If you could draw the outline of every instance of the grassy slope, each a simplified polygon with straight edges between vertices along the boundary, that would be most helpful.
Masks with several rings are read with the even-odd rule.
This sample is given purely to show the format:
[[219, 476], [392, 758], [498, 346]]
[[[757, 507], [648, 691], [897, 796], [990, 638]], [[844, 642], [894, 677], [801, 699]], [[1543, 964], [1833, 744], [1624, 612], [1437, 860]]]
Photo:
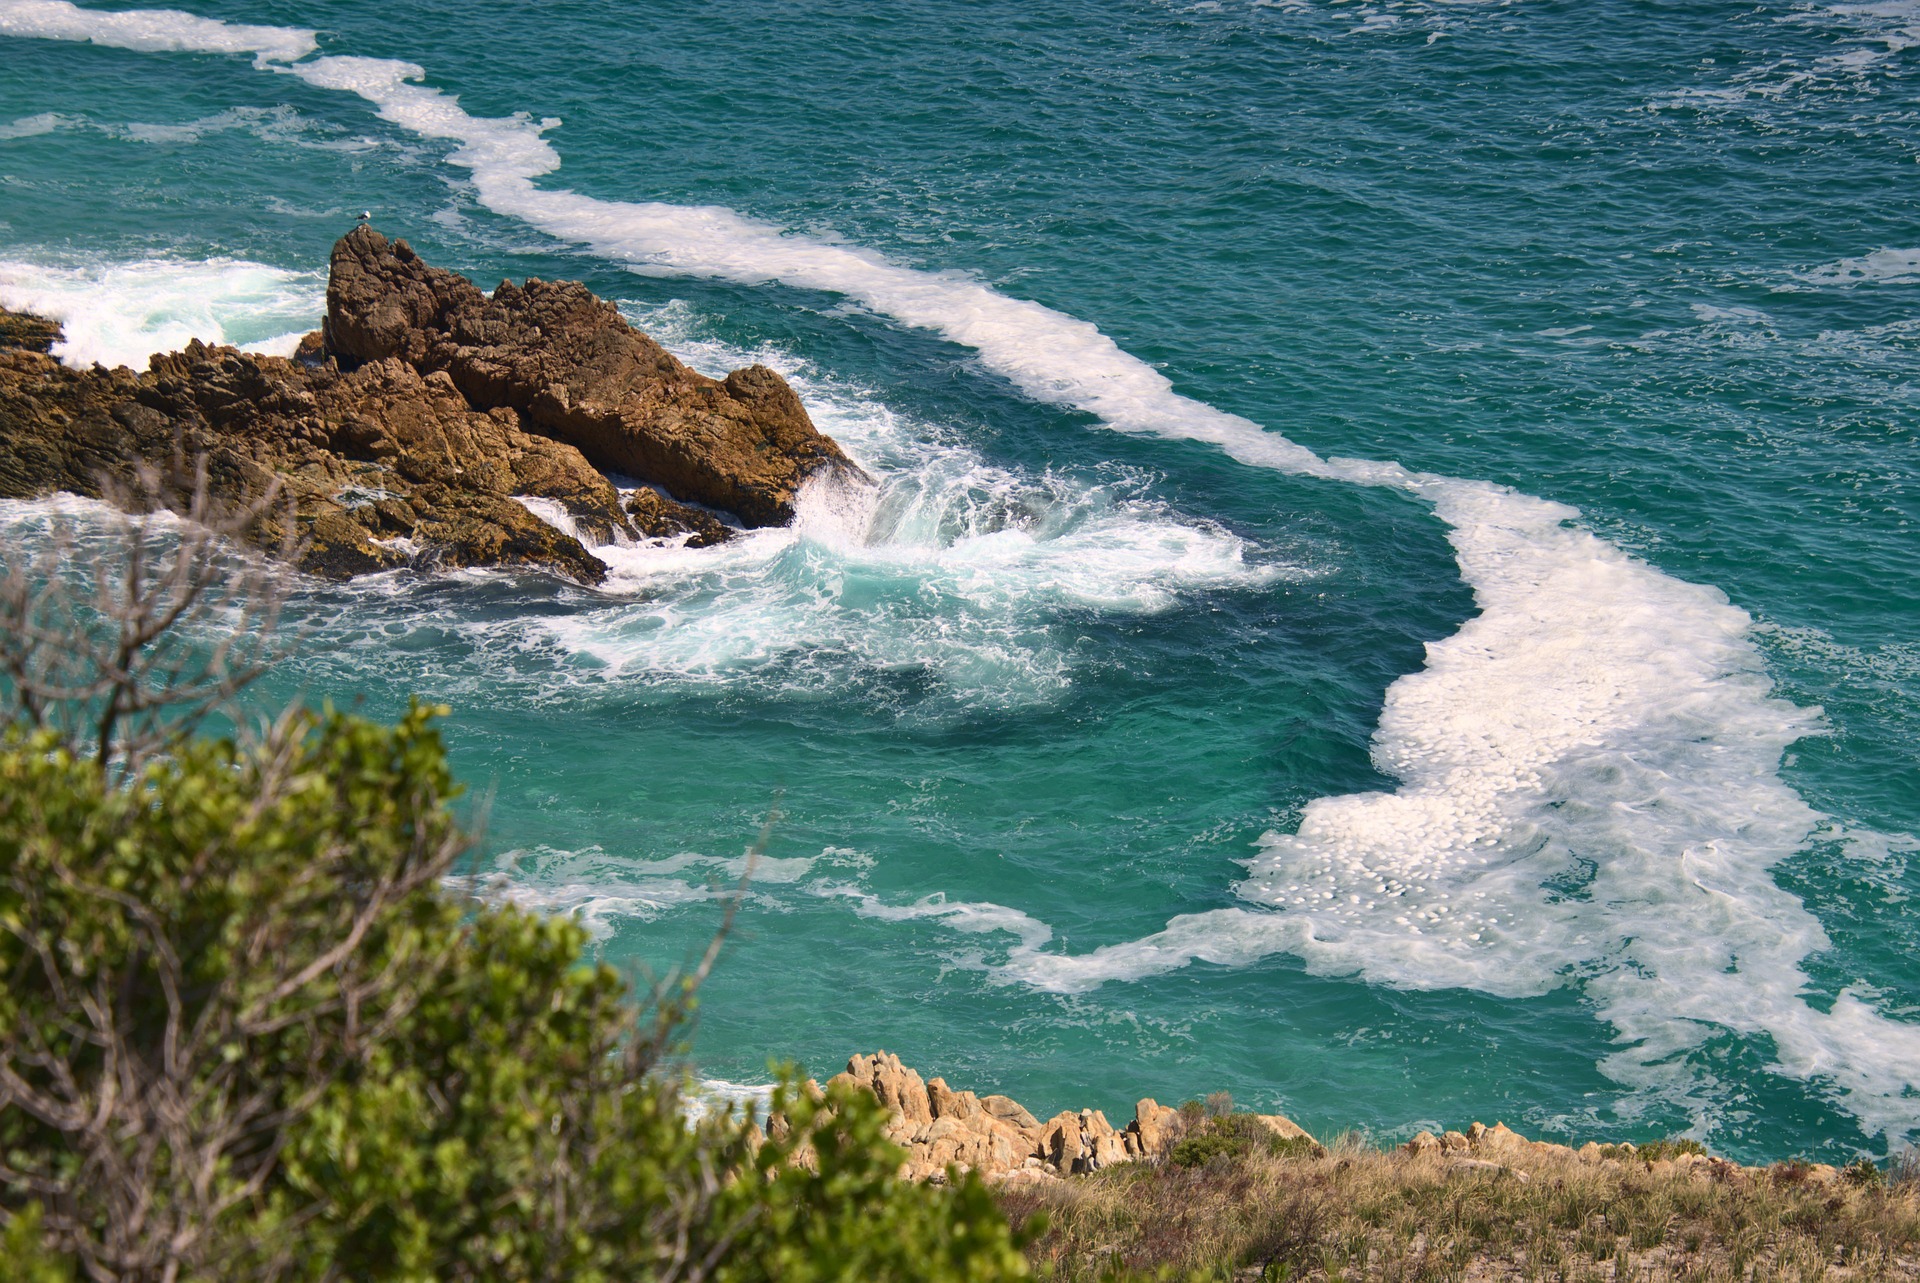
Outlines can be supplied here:
[[1231, 1280], [1376, 1280], [1393, 1283], [1673, 1280], [1920, 1280], [1920, 1169], [1910, 1162], [1888, 1179], [1862, 1166], [1837, 1176], [1793, 1162], [1754, 1170], [1722, 1162], [1652, 1164], [1637, 1158], [1596, 1161], [1536, 1146], [1504, 1155], [1504, 1163], [1460, 1154], [1412, 1154], [1341, 1143], [1319, 1157], [1296, 1146], [1290, 1155], [1262, 1146], [1200, 1158], [1198, 1165], [1126, 1165], [1063, 1181], [1021, 1183], [1002, 1188], [1001, 1203], [1016, 1221], [1044, 1211], [1049, 1228], [1028, 1250], [1043, 1276], [1072, 1280], [1163, 1276]]

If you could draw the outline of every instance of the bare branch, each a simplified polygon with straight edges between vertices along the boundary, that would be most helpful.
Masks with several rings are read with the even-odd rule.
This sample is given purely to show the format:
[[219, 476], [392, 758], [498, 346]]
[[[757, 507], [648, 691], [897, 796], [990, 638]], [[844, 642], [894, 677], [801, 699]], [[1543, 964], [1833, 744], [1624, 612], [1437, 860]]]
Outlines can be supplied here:
[[281, 653], [277, 627], [294, 578], [286, 563], [296, 549], [284, 540], [274, 559], [246, 549], [242, 537], [265, 529], [294, 530], [277, 482], [258, 495], [227, 498], [213, 493], [204, 458], [166, 470], [140, 464], [131, 485], [102, 481], [111, 514], [55, 509], [41, 538], [0, 544], [0, 687], [10, 707], [0, 718], [31, 729], [48, 729], [107, 768], [131, 774], [216, 712], [224, 710]]

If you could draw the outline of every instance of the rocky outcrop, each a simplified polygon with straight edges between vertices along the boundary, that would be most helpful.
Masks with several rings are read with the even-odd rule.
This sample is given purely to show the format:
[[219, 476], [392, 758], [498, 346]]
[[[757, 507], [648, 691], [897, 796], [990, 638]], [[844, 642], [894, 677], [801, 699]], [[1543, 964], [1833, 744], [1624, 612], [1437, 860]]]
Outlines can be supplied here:
[[[155, 356], [147, 372], [66, 369], [42, 355], [0, 351], [0, 497], [27, 497], [59, 491], [98, 496], [114, 486], [135, 494], [134, 469], [143, 463], [177, 476], [192, 459], [205, 459], [212, 488], [225, 498], [258, 497], [277, 484], [294, 517], [303, 569], [337, 579], [421, 561], [446, 567], [531, 565], [597, 584], [606, 569], [578, 540], [538, 518], [513, 496], [545, 497], [562, 505], [583, 529], [606, 535], [627, 527], [617, 490], [572, 447], [523, 431], [515, 415], [479, 413], [442, 376], [426, 378], [401, 361], [376, 362], [349, 374], [195, 343], [183, 351]], [[275, 547], [286, 532], [271, 515], [251, 532], [261, 544]]]
[[[976, 1173], [991, 1184], [1053, 1181], [1129, 1163], [1206, 1163], [1221, 1133], [1246, 1138], [1272, 1137], [1265, 1152], [1284, 1161], [1347, 1160], [1351, 1151], [1334, 1154], [1285, 1116], [1232, 1112], [1231, 1106], [1210, 1115], [1197, 1101], [1177, 1110], [1142, 1098], [1125, 1128], [1115, 1128], [1100, 1110], [1064, 1111], [1043, 1122], [1009, 1097], [953, 1090], [942, 1078], [925, 1079], [890, 1052], [851, 1056], [845, 1071], [828, 1080], [826, 1091], [810, 1080], [803, 1086], [812, 1101], [822, 1103], [833, 1089], [857, 1089], [873, 1095], [890, 1114], [884, 1133], [906, 1153], [899, 1173], [907, 1179], [943, 1183], [951, 1171]], [[1797, 1162], [1749, 1168], [1707, 1153], [1691, 1140], [1572, 1146], [1529, 1139], [1502, 1124], [1473, 1123], [1464, 1131], [1420, 1132], [1398, 1148], [1396, 1162], [1435, 1165], [1450, 1179], [1491, 1178], [1530, 1184], [1540, 1173], [1564, 1172], [1566, 1163], [1623, 1165], [1651, 1176], [1726, 1181], [1753, 1180], [1835, 1186], [1856, 1176], [1826, 1164]], [[768, 1120], [768, 1135], [787, 1136], [788, 1121], [776, 1114]], [[1182, 1140], [1197, 1146], [1198, 1153], [1187, 1153]], [[795, 1161], [812, 1161], [805, 1151]]]
[[[1047, 1180], [1133, 1162], [1160, 1162], [1185, 1132], [1182, 1114], [1149, 1098], [1138, 1101], [1133, 1119], [1123, 1128], [1115, 1128], [1100, 1110], [1063, 1111], [1043, 1123], [1009, 1097], [953, 1090], [939, 1077], [927, 1081], [889, 1052], [852, 1056], [846, 1069], [826, 1085], [858, 1088], [873, 1094], [892, 1115], [886, 1134], [908, 1154], [901, 1174], [915, 1180], [944, 1180], [949, 1167], [977, 1172], [990, 1181]], [[1269, 1127], [1305, 1137], [1305, 1132], [1278, 1115], [1266, 1117]]]
[[735, 513], [750, 527], [791, 522], [794, 496], [807, 478], [822, 469], [851, 467], [835, 442], [816, 431], [798, 397], [778, 374], [762, 366], [746, 367], [716, 381], [691, 370], [579, 283], [529, 280], [521, 287], [505, 281], [489, 298], [462, 276], [425, 265], [403, 241], [391, 243], [367, 226], [342, 237], [333, 250], [324, 338], [326, 351], [345, 365], [398, 357], [423, 372], [445, 371], [475, 408], [512, 408], [535, 430], [577, 446], [595, 466], [655, 483], [681, 499]]
[[[1530, 1179], [1528, 1167], [1572, 1160], [1588, 1164], [1629, 1164], [1643, 1169], [1653, 1176], [1696, 1176], [1725, 1180], [1737, 1174], [1767, 1174], [1778, 1180], [1782, 1168], [1748, 1168], [1709, 1154], [1691, 1142], [1658, 1142], [1639, 1148], [1630, 1143], [1608, 1144], [1589, 1142], [1579, 1147], [1530, 1139], [1497, 1122], [1492, 1128], [1475, 1121], [1464, 1132], [1449, 1130], [1438, 1136], [1422, 1130], [1400, 1147], [1405, 1155], [1442, 1162], [1449, 1173], [1479, 1173], [1511, 1177], [1524, 1183]], [[1793, 1178], [1830, 1185], [1842, 1179], [1840, 1170], [1828, 1164], [1790, 1164], [1785, 1167]]]
[[0, 349], [9, 348], [48, 354], [62, 336], [61, 328], [57, 323], [32, 315], [0, 308]]
[[[851, 1056], [845, 1071], [828, 1080], [826, 1091], [809, 1079], [803, 1087], [817, 1105], [834, 1089], [858, 1089], [874, 1096], [890, 1114], [884, 1133], [907, 1153], [899, 1174], [908, 1179], [943, 1183], [951, 1171], [975, 1172], [991, 1184], [1052, 1181], [1128, 1163], [1204, 1163], [1219, 1134], [1273, 1138], [1264, 1152], [1286, 1161], [1337, 1159], [1343, 1168], [1353, 1151], [1332, 1154], [1303, 1128], [1284, 1116], [1221, 1111], [1209, 1115], [1197, 1101], [1177, 1110], [1143, 1098], [1127, 1127], [1116, 1129], [1100, 1110], [1064, 1111], [1043, 1122], [1009, 1097], [953, 1090], [940, 1077], [926, 1080], [890, 1052]], [[1572, 1146], [1530, 1139], [1503, 1125], [1474, 1122], [1464, 1131], [1420, 1132], [1398, 1148], [1396, 1162], [1435, 1165], [1450, 1178], [1495, 1178], [1530, 1184], [1537, 1173], [1565, 1172], [1565, 1163], [1625, 1165], [1654, 1177], [1694, 1177], [1719, 1181], [1759, 1179], [1830, 1187], [1856, 1178], [1854, 1171], [1805, 1161], [1748, 1168], [1710, 1154], [1691, 1140]], [[767, 1134], [788, 1136], [789, 1123], [777, 1113], [768, 1120]], [[1197, 1155], [1176, 1149], [1184, 1139], [1198, 1146]], [[812, 1161], [804, 1151], [796, 1161]]]
[[[148, 370], [68, 370], [47, 355], [60, 331], [40, 319], [0, 311], [0, 498], [131, 489], [137, 467], [179, 475], [189, 460], [204, 459], [213, 489], [224, 498], [257, 497], [275, 485], [290, 505], [302, 568], [337, 579], [405, 565], [537, 567], [598, 584], [607, 570], [579, 539], [536, 516], [521, 498], [555, 503], [588, 541], [676, 537], [697, 548], [725, 540], [734, 530], [710, 509], [730, 511], [748, 526], [789, 520], [796, 490], [821, 469], [853, 469], [833, 441], [814, 430], [794, 392], [773, 372], [757, 366], [714, 381], [689, 370], [577, 283], [504, 285], [490, 297], [458, 275], [427, 266], [406, 246], [361, 227], [335, 245], [325, 325], [290, 361], [201, 344], [152, 358]], [[277, 514], [258, 521], [251, 535], [271, 547], [288, 533]], [[603, 468], [648, 484], [624, 502]]]
[[639, 533], [650, 538], [665, 539], [685, 536], [684, 547], [703, 548], [724, 542], [732, 536], [732, 529], [711, 512], [676, 502], [649, 487], [634, 491], [625, 508], [626, 514]]

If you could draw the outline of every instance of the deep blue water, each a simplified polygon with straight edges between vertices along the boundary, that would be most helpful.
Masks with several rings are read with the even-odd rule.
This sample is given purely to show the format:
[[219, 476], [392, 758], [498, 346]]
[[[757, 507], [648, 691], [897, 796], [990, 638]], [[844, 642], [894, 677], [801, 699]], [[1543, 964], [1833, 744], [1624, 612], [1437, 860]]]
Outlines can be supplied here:
[[697, 1030], [702, 1072], [752, 1084], [775, 1054], [825, 1074], [873, 1046], [1040, 1112], [1231, 1090], [1241, 1103], [1386, 1137], [1477, 1118], [1562, 1137], [1694, 1134], [1741, 1158], [1881, 1153], [1920, 1128], [1920, 596], [1915, 523], [1920, 520], [1920, 4], [1390, 3], [739, 4], [429, 3], [234, 0], [114, 19], [52, 0], [1, 0], [0, 301], [62, 315], [73, 360], [130, 360], [193, 335], [280, 347], [318, 321], [326, 249], [362, 209], [431, 259], [478, 277], [579, 277], [703, 369], [774, 363], [882, 486], [877, 496], [811, 495], [799, 526], [713, 550], [611, 549], [606, 592], [521, 576], [407, 574], [305, 594], [306, 651], [261, 697], [325, 696], [389, 715], [413, 692], [446, 701], [457, 767], [487, 802], [487, 858], [507, 895], [587, 918], [613, 961], [658, 969], [701, 945], [776, 797], [780, 813]]

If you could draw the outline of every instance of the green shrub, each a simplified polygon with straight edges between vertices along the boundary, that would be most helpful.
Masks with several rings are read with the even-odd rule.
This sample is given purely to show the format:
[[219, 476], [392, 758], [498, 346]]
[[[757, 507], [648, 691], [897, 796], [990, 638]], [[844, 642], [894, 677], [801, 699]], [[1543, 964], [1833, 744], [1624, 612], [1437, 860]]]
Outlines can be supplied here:
[[42, 1213], [38, 1204], [30, 1204], [14, 1210], [4, 1230], [0, 1232], [0, 1283], [70, 1283], [73, 1277], [71, 1269], [46, 1249], [42, 1233]]
[[1290, 1159], [1301, 1159], [1319, 1157], [1324, 1153], [1323, 1148], [1312, 1139], [1304, 1136], [1284, 1137], [1270, 1132], [1266, 1138], [1266, 1147], [1268, 1152], [1278, 1157]]
[[1701, 1142], [1688, 1138], [1671, 1138], [1642, 1144], [1636, 1148], [1635, 1156], [1647, 1162], [1667, 1160], [1690, 1155], [1706, 1156], [1707, 1150]]
[[50, 1283], [68, 1273], [122, 1278], [718, 1280], [993, 1279], [1026, 1275], [1017, 1237], [976, 1178], [933, 1189], [897, 1179], [901, 1153], [883, 1138], [884, 1111], [864, 1092], [809, 1096], [785, 1070], [775, 1099], [792, 1126], [764, 1144], [743, 1119], [724, 1112], [691, 1123], [667, 1061], [693, 997], [689, 981], [637, 1000], [612, 969], [586, 961], [580, 926], [462, 897], [447, 880], [466, 841], [447, 807], [455, 789], [429, 707], [417, 706], [391, 728], [336, 713], [290, 715], [256, 744], [190, 738], [123, 779], [48, 731], [8, 730], [0, 741], [0, 1209], [10, 1278]]
[[1203, 1167], [1217, 1160], [1233, 1160], [1255, 1151], [1285, 1158], [1318, 1157], [1323, 1151], [1312, 1139], [1304, 1137], [1281, 1137], [1250, 1112], [1219, 1115], [1200, 1114], [1184, 1117], [1186, 1132], [1170, 1151], [1169, 1158], [1177, 1166], [1185, 1168]]
[[1886, 1174], [1879, 1165], [1870, 1159], [1862, 1157], [1846, 1165], [1842, 1170], [1841, 1175], [1848, 1183], [1861, 1188], [1880, 1188], [1885, 1186], [1887, 1182]]
[[1183, 1138], [1175, 1144], [1170, 1154], [1171, 1161], [1177, 1166], [1184, 1168], [1203, 1167], [1217, 1160], [1229, 1160], [1244, 1156], [1252, 1147], [1250, 1139], [1229, 1129], [1208, 1127]]

